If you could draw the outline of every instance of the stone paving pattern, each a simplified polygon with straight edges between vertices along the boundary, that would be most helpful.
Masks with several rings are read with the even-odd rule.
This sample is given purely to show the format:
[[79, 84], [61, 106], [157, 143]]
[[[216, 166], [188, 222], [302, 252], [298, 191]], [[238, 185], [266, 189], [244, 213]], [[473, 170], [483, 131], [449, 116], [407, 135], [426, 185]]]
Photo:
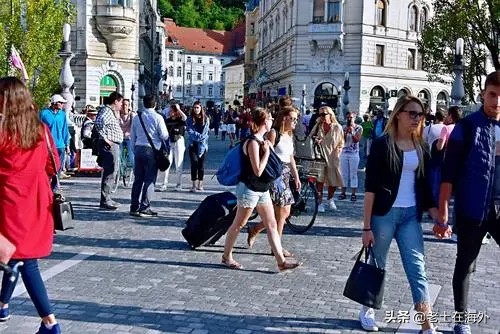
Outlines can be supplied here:
[[[253, 249], [246, 249], [246, 231], [239, 237], [234, 257], [245, 266], [245, 270], [237, 271], [224, 268], [220, 264], [223, 247], [223, 239], [214, 246], [193, 251], [189, 248], [180, 233], [185, 221], [206, 195], [224, 190], [212, 176], [227, 150], [228, 143], [211, 138], [204, 193], [172, 192], [155, 193], [152, 207], [160, 212], [158, 218], [134, 218], [129, 216], [130, 189], [120, 188], [114, 198], [123, 205], [115, 212], [98, 210], [99, 179], [94, 177], [75, 177], [63, 181], [63, 188], [75, 206], [75, 228], [56, 234], [53, 254], [40, 262], [43, 271], [82, 252], [95, 252], [92, 256], [46, 281], [55, 313], [65, 333], [190, 333], [194, 334], [215, 333], [249, 334], [254, 333], [363, 333], [357, 321], [358, 305], [342, 296], [345, 282], [354, 262], [353, 257], [360, 248], [362, 217], [362, 196], [358, 196], [358, 202], [336, 201], [339, 211], [320, 214], [313, 228], [302, 236], [285, 229], [283, 244], [305, 263], [302, 268], [279, 274], [264, 233], [259, 237]], [[482, 249], [470, 294], [470, 309], [488, 313], [488, 320], [473, 326], [473, 333], [500, 333], [500, 278], [498, 246], [493, 242]], [[427, 222], [424, 226], [429, 283], [443, 286], [434, 308], [437, 313], [453, 311], [451, 282], [456, 246], [452, 242], [435, 240], [431, 232], [432, 225]], [[385, 332], [395, 332], [399, 324], [383, 322], [385, 311], [410, 310], [411, 294], [394, 241], [388, 260], [385, 302], [382, 310], [377, 311], [377, 319]], [[40, 323], [27, 293], [11, 300], [12, 319], [0, 326], [1, 333], [34, 333]], [[184, 187], [189, 188], [189, 160], [185, 164]], [[441, 330], [449, 333], [450, 324], [439, 323]], [[361, 184], [365, 173], [360, 172]]]

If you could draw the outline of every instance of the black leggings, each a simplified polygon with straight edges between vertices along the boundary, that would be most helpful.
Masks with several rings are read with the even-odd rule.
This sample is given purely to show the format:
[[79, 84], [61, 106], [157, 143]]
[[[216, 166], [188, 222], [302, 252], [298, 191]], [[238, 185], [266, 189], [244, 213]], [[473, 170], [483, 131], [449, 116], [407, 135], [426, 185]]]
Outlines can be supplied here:
[[198, 180], [202, 181], [204, 177], [204, 164], [205, 162], [206, 150], [201, 157], [198, 157], [198, 146], [196, 143], [188, 148], [191, 166], [191, 180], [194, 181]]
[[463, 312], [467, 311], [468, 298], [471, 274], [475, 271], [477, 258], [482, 244], [482, 240], [488, 231], [499, 246], [500, 244], [500, 220], [496, 218], [495, 211], [496, 210], [492, 209], [488, 221], [479, 225], [475, 222], [465, 219], [459, 215], [456, 216], [457, 238], [458, 238], [457, 247], [457, 255], [453, 279], [453, 286], [455, 311], [459, 312]]

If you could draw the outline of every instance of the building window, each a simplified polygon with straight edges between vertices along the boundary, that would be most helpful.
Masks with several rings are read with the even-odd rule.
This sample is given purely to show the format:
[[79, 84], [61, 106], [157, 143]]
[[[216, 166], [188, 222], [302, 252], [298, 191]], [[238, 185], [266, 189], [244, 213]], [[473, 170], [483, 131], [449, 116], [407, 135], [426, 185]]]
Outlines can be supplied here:
[[179, 53], [177, 55], [177, 60], [178, 62], [182, 62], [182, 55], [183, 54]]
[[418, 29], [419, 27], [419, 31], [422, 31], [427, 21], [427, 10], [426, 8], [422, 8], [420, 15], [420, 23]]
[[222, 65], [224, 64], [224, 59], [220, 59], [221, 66]]
[[254, 49], [250, 49], [249, 58], [249, 60], [253, 62], [254, 60], [255, 62], [255, 51]]
[[251, 35], [255, 35], [255, 23], [253, 22], [251, 23], [250, 24], [250, 33]]
[[224, 73], [222, 72], [220, 76], [220, 81], [223, 82], [224, 80]]
[[283, 28], [284, 34], [287, 30], [287, 20], [288, 10], [286, 6], [285, 7], [283, 10], [283, 24], [284, 30]]
[[192, 78], [191, 72], [187, 71], [189, 72], [186, 72], [186, 78], [187, 80], [191, 80]]
[[416, 6], [411, 6], [409, 10], [409, 30], [412, 31], [417, 31], [418, 17], [417, 10]]
[[330, 23], [340, 22], [341, 18], [340, 17], [341, 2], [338, 0], [329, 0], [327, 4], [327, 22]]
[[169, 66], [168, 71], [168, 76], [173, 77], [174, 73], [174, 69], [173, 66]]
[[179, 65], [179, 67], [177, 67], [177, 77], [181, 77], [182, 75], [182, 69]]
[[224, 96], [224, 87], [220, 87], [219, 94], [219, 96]]
[[277, 38], [281, 35], [280, 30], [281, 26], [280, 25], [280, 19], [279, 15], [277, 15], [276, 20], [276, 27], [275, 38]]
[[168, 60], [170, 61], [174, 61], [174, 52], [172, 51], [169, 52]]
[[385, 18], [386, 16], [386, 3], [382, 0], [378, 0], [376, 4], [376, 25], [381, 26], [386, 26]]
[[375, 65], [380, 66], [384, 66], [384, 46], [382, 45], [376, 45], [376, 50]]
[[187, 56], [187, 58], [186, 62], [191, 63], [191, 56]]
[[293, 54], [293, 46], [290, 46], [289, 57], [290, 57], [289, 64], [291, 67], [293, 64], [292, 60]]
[[270, 44], [273, 40], [273, 34], [274, 24], [272, 20], [269, 25], [269, 42]]
[[186, 87], [185, 91], [186, 93], [186, 95], [190, 96], [191, 94], [191, 88], [190, 87]]
[[202, 72], [197, 72], [197, 80], [200, 81], [202, 80]]
[[407, 68], [410, 69], [415, 69], [415, 58], [416, 50], [414, 49], [408, 49], [407, 54]]
[[313, 23], [323, 23], [324, 21], [324, 0], [314, 0], [313, 15]]
[[287, 64], [287, 50], [286, 47], [283, 51], [283, 59], [282, 64], [283, 62], [283, 68], [286, 68]]
[[183, 86], [179, 85], [176, 87], [176, 91], [180, 93], [181, 91], [182, 93], [182, 87]]
[[423, 70], [423, 60], [422, 53], [420, 52], [418, 52], [416, 58], [416, 69], [419, 70]]
[[111, 5], [116, 6], [121, 6], [131, 8], [133, 8], [133, 1], [131, 0], [111, 0]]
[[202, 62], [202, 57], [198, 57], [197, 59], [197, 63], [201, 64]]
[[202, 89], [199, 85], [197, 88], [197, 96], [200, 96], [202, 93]]
[[208, 88], [208, 96], [211, 96], [209, 97], [213, 96], [213, 88], [214, 87], [210, 86]]
[[213, 73], [211, 72], [209, 72], [208, 76], [208, 80], [211, 81], [213, 81]]
[[213, 64], [214, 62], [213, 63], [213, 58], [209, 58], [209, 64]]

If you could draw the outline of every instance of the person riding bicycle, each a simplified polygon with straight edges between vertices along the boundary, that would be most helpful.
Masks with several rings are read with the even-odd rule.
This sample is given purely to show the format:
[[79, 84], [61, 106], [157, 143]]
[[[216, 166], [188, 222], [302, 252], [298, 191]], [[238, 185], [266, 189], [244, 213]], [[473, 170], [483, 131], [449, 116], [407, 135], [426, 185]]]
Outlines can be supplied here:
[[123, 99], [122, 109], [120, 111], [120, 116], [119, 121], [121, 129], [122, 129], [124, 138], [120, 148], [121, 152], [126, 144], [126, 146], [128, 151], [129, 163], [133, 171], [134, 165], [134, 149], [131, 145], [130, 137], [132, 120], [137, 114], [130, 109], [130, 99]]

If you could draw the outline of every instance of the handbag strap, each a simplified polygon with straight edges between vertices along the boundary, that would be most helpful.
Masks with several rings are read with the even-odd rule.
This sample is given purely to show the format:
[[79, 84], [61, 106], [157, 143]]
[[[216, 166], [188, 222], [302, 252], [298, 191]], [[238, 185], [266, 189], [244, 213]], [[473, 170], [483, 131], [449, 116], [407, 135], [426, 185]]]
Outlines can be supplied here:
[[363, 246], [361, 250], [358, 254], [357, 261], [361, 261], [361, 257], [364, 253], [365, 255], [365, 263], [368, 263], [368, 260], [370, 256], [371, 256], [374, 262], [374, 265], [378, 268], [380, 268], [377, 262], [373, 249], [372, 245], [371, 244], [367, 247]]
[[52, 166], [54, 170], [55, 174], [55, 176], [58, 188], [59, 188], [59, 179], [57, 173], [57, 167], [54, 154], [47, 131], [46, 132], [46, 128], [44, 128], [45, 139], [50, 158], [51, 158]]
[[154, 145], [150, 136], [146, 130], [144, 122], [141, 116], [142, 116], [142, 112], [138, 114], [140, 122], [142, 126], [144, 132], [147, 138], [149, 143], [154, 151], [157, 151]]

